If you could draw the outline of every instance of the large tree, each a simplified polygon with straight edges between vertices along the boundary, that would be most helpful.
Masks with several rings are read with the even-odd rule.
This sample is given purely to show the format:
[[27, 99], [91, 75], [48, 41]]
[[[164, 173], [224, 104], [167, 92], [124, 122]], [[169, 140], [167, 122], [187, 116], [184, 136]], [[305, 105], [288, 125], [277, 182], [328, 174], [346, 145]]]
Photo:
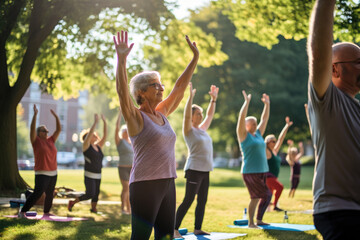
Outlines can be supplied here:
[[[16, 137], [16, 108], [29, 86], [32, 78], [39, 81], [44, 90], [53, 91], [59, 95], [67, 91], [72, 93], [79, 88], [80, 74], [87, 70], [95, 74], [95, 70], [105, 66], [106, 56], [97, 56], [95, 52], [86, 52], [82, 55], [75, 58], [68, 57], [66, 42], [81, 40], [84, 44], [90, 43], [88, 33], [98, 22], [102, 10], [109, 8], [118, 15], [128, 13], [132, 17], [138, 17], [145, 20], [152, 29], [158, 29], [161, 16], [166, 17], [170, 15], [163, 1], [151, 0], [85, 0], [78, 1], [72, 0], [35, 0], [31, 1], [21, 0], [6, 0], [0, 2], [0, 117], [0, 131], [1, 135], [0, 144], [0, 191], [26, 188], [27, 185], [18, 173], [17, 164]], [[86, 62], [92, 58], [96, 58], [99, 65], [91, 67]], [[97, 76], [89, 77], [85, 80], [104, 78], [101, 73], [105, 71], [96, 71]], [[67, 75], [58, 71], [58, 69], [67, 69]], [[92, 50], [97, 47], [95, 42]], [[67, 79], [74, 76], [75, 79]]]

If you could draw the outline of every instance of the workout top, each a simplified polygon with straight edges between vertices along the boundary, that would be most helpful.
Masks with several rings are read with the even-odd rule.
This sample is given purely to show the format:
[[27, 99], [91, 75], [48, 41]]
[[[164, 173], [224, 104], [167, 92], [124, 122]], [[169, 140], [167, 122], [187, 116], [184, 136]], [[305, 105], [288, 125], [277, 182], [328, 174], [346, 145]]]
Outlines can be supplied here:
[[155, 123], [144, 113], [140, 110], [143, 120], [143, 129], [138, 135], [130, 137], [131, 141], [133, 144], [134, 156], [134, 160], [130, 175], [130, 184], [134, 182], [171, 178], [176, 178], [175, 143], [176, 139], [176, 135], [165, 116], [159, 112], [165, 122], [164, 125], [159, 125]]
[[243, 160], [241, 169], [241, 173], [245, 174], [252, 173], [265, 173], [269, 171], [269, 167], [268, 167], [266, 155], [266, 145], [262, 136], [259, 130], [256, 130], [255, 136], [249, 133], [247, 133], [246, 139], [242, 142], [240, 144], [243, 156]]
[[119, 161], [119, 166], [131, 166], [133, 163], [134, 154], [133, 149], [130, 143], [127, 142], [129, 141], [124, 140], [120, 140], [119, 144], [117, 146], [117, 150], [120, 158]]
[[85, 160], [85, 167], [84, 165], [85, 172], [85, 176], [90, 178], [97, 179], [101, 179], [102, 162], [104, 155], [100, 147], [100, 146], [97, 145], [98, 151], [95, 150], [91, 144], [90, 144], [89, 148], [84, 151], [83, 153]]
[[35, 162], [34, 171], [35, 169], [35, 174], [41, 174], [46, 175], [53, 176], [57, 175], [57, 150], [55, 144], [55, 142], [53, 136], [50, 137], [45, 140], [40, 138], [41, 137], [36, 136], [36, 138], [32, 145], [33, 146], [33, 150]]
[[317, 97], [316, 92], [310, 82], [308, 91], [309, 97], [308, 107], [309, 116], [312, 132], [312, 140], [315, 146], [315, 171], [313, 185], [314, 207], [314, 214], [338, 210], [360, 210], [360, 193], [359, 189], [360, 175], [360, 105], [358, 100], [353, 98], [340, 90], [331, 82], [322, 100]]
[[291, 177], [293, 177], [295, 175], [300, 175], [301, 171], [301, 163], [299, 162], [294, 162], [294, 165], [291, 166]]
[[281, 162], [281, 158], [278, 156], [273, 154], [273, 153], [269, 148], [269, 150], [271, 153], [271, 158], [267, 160], [268, 165], [269, 169], [270, 174], [271, 173], [277, 178], [279, 174]]
[[208, 172], [213, 170], [213, 149], [212, 140], [210, 136], [209, 136], [207, 132], [201, 129], [192, 127], [187, 136], [185, 134], [184, 137], [185, 141], [188, 148], [188, 157], [184, 169], [185, 171], [189, 169], [193, 170], [200, 171]]

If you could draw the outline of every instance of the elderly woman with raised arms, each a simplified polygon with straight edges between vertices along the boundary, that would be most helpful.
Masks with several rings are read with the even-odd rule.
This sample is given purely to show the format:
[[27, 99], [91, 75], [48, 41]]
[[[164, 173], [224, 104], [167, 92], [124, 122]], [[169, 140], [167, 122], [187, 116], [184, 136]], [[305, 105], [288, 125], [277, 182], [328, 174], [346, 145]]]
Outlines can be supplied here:
[[[175, 155], [175, 146], [176, 136], [167, 119], [170, 114], [177, 108], [191, 79], [199, 58], [199, 52], [195, 44], [186, 35], [186, 40], [193, 53], [193, 57], [185, 70], [177, 80], [169, 96], [163, 99], [164, 86], [161, 82], [160, 74], [154, 71], [142, 72], [133, 77], [130, 82], [130, 92], [128, 89], [128, 82], [126, 70], [126, 60], [134, 44], [128, 45], [128, 34], [125, 30], [113, 37], [118, 59], [116, 77], [116, 86], [122, 112], [127, 125], [134, 152], [134, 161], [130, 176], [130, 199], [132, 219], [132, 230], [131, 239], [149, 239], [153, 226], [155, 231], [155, 239], [172, 239], [173, 235], [175, 218], [176, 198], [174, 178], [176, 178]], [[139, 108], [135, 107], [130, 94], [139, 106]]]

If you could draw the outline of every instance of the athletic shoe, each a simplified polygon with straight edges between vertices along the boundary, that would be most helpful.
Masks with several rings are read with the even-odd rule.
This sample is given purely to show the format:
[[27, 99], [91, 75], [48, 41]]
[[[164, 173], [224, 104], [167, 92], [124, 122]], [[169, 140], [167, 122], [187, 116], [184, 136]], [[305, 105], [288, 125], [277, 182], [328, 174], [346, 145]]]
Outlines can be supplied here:
[[276, 207], [274, 207], [274, 211], [285, 211], [283, 209]]
[[74, 205], [75, 205], [75, 201], [71, 201], [71, 199], [68, 204], [68, 206], [67, 208], [69, 209], [67, 210], [71, 212]]

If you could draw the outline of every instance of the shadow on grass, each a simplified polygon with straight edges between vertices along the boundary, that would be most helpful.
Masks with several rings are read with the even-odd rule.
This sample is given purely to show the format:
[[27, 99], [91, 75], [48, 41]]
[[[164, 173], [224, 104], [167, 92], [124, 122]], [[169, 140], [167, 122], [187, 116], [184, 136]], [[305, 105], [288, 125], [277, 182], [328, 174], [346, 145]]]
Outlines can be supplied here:
[[24, 239], [25, 240], [29, 240], [36, 239], [36, 238], [35, 234], [27, 233], [22, 233], [17, 235], [12, 239], [16, 240], [20, 240]]
[[290, 240], [288, 239], [295, 240], [316, 240], [318, 239], [316, 235], [314, 235], [309, 232], [301, 231], [303, 232], [291, 231], [286, 231], [285, 230], [286, 234], [284, 234], [284, 231], [272, 230], [264, 230], [266, 234], [270, 237], [274, 239], [281, 240]]

